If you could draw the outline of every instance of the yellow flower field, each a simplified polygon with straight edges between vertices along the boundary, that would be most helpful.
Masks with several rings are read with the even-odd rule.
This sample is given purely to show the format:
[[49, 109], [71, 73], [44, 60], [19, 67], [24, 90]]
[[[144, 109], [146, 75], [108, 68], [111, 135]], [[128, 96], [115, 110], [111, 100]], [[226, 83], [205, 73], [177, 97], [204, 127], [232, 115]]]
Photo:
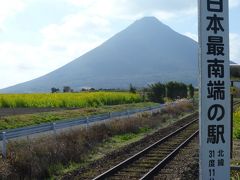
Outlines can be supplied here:
[[35, 94], [0, 94], [0, 107], [11, 108], [24, 107], [28, 108], [29, 107], [98, 107], [104, 105], [112, 105], [130, 103], [134, 103], [142, 101], [138, 94], [134, 94], [126, 92], [82, 92], [80, 93], [69, 93]]

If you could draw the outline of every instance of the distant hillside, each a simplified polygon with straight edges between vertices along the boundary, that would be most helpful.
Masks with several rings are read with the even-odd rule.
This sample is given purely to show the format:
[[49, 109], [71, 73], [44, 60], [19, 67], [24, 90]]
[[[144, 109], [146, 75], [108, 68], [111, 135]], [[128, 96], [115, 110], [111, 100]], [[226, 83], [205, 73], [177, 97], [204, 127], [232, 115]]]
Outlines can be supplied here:
[[48, 74], [33, 80], [10, 87], [0, 90], [1, 93], [20, 93], [43, 92], [49, 92], [52, 87], [61, 88], [64, 86], [70, 86], [77, 91], [83, 87], [104, 88], [128, 88], [130, 83], [138, 87], [143, 87], [150, 83], [159, 81], [164, 82], [172, 80], [185, 82], [197, 85], [197, 76], [198, 72], [197, 59], [197, 43], [193, 40], [176, 32], [162, 23], [154, 17], [146, 17], [136, 21], [128, 27], [111, 38], [98, 47], [92, 50], [62, 67]]

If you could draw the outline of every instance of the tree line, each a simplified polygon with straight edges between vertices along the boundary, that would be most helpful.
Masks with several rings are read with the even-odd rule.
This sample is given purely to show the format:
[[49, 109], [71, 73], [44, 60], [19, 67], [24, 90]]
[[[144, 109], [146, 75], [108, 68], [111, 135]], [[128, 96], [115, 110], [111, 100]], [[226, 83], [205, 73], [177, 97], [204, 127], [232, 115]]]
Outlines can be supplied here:
[[[77, 91], [73, 91], [75, 90], [73, 89], [69, 86], [64, 86], [62, 92], [65, 93], [73, 92], [77, 92]], [[51, 90], [52, 93], [58, 93], [62, 91], [58, 88], [52, 87]], [[81, 91], [90, 91], [95, 91], [95, 88], [82, 88]], [[79, 92], [80, 92], [79, 90], [78, 93]]]
[[[144, 101], [147, 100], [154, 102], [160, 103], [164, 103], [164, 99], [166, 98], [174, 100], [175, 99], [185, 98], [190, 97], [188, 98], [193, 98], [194, 94], [194, 88], [192, 84], [188, 85], [181, 82], [171, 81], [169, 82], [164, 84], [164, 83], [159, 82], [148, 85], [148, 87], [138, 91], [137, 88], [130, 84], [129, 88], [129, 92], [133, 93], [137, 93], [137, 90], [142, 96]], [[76, 92], [69, 86], [64, 86], [62, 92]], [[54, 87], [50, 89], [52, 93], [56, 93], [60, 92], [60, 89]], [[80, 91], [96, 91], [96, 89], [92, 88], [86, 89], [84, 88]], [[101, 91], [107, 90], [111, 89], [98, 89]], [[117, 89], [112, 89], [110, 90], [112, 91]]]
[[148, 100], [159, 103], [163, 103], [165, 98], [174, 99], [186, 98], [188, 97], [193, 98], [194, 94], [194, 88], [192, 84], [189, 85], [179, 82], [172, 81], [165, 84], [159, 82], [157, 83], [151, 84], [146, 88], [144, 88], [142, 93], [145, 100], [147, 98]]

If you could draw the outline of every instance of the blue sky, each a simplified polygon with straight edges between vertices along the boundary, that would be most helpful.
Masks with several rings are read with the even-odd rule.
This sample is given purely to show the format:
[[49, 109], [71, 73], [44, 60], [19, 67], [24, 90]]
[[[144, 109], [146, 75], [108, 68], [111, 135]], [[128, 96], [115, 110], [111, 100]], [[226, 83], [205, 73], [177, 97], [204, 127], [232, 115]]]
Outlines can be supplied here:
[[[138, 19], [145, 16], [154, 16], [178, 32], [197, 40], [197, 31], [198, 27], [197, 16], [197, 0], [105, 0], [0, 0], [0, 59], [1, 63], [0, 68], [1, 75], [0, 88], [2, 88], [29, 80], [33, 79], [56, 69], [78, 57], [97, 46]], [[230, 0], [230, 56], [231, 60], [240, 63], [240, 0]]]

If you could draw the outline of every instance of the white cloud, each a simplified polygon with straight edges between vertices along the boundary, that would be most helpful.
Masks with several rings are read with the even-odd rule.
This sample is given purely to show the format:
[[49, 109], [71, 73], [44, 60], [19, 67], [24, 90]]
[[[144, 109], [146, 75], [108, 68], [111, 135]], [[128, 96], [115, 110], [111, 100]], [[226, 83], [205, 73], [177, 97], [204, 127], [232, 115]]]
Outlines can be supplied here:
[[0, 28], [3, 29], [4, 27], [4, 23], [7, 19], [8, 18], [12, 16], [13, 16], [19, 12], [23, 11], [25, 8], [28, 0], [0, 0]]
[[158, 18], [159, 20], [164, 21], [171, 19], [176, 17], [176, 14], [171, 12], [165, 11], [157, 11], [159, 12], [154, 12], [152, 15]]
[[[0, 43], [0, 57], [6, 61], [1, 62], [1, 76], [3, 77], [4, 81], [1, 82], [0, 86], [1, 88], [5, 87], [39, 77], [64, 65], [70, 61], [76, 58], [92, 49], [101, 44], [105, 40], [100, 37], [96, 34], [103, 34], [108, 32], [108, 22], [102, 19], [95, 17], [89, 19], [82, 18], [78, 15], [73, 16], [72, 17], [66, 17], [62, 24], [52, 24], [42, 29], [40, 32], [42, 36], [42, 42], [38, 45], [32, 45], [10, 42], [12, 43]], [[88, 30], [92, 28], [92, 31]]]
[[[0, 59], [7, 60], [1, 63], [1, 76], [7, 81], [1, 82], [0, 87], [7, 86], [35, 78], [51, 71], [67, 63], [99, 45], [104, 41], [125, 27], [133, 21], [142, 17], [152, 15], [165, 22], [171, 20], [173, 23], [180, 20], [183, 24], [187, 17], [196, 17], [197, 22], [197, 1], [189, 0], [140, 0], [63, 0], [58, 3], [60, 3], [64, 1], [73, 6], [75, 10], [71, 11], [71, 13], [64, 16], [60, 22], [47, 25], [38, 30], [42, 40], [34, 46], [22, 43], [10, 42], [6, 43], [0, 42]], [[10, 17], [12, 17], [19, 12], [23, 12], [29, 4], [34, 2], [29, 0], [0, 0], [0, 33], [4, 28], [4, 22]], [[240, 59], [240, 55], [238, 49], [240, 49], [240, 36], [237, 34], [231, 34], [231, 59]], [[236, 7], [240, 4], [239, 0], [230, 0], [230, 7]], [[197, 41], [197, 35], [191, 32], [186, 32], [185, 35]], [[42, 2], [39, 0], [35, 2]], [[54, 6], [53, 11], [54, 14]]]
[[1, 83], [1, 87], [4, 87], [28, 80], [38, 76], [42, 70], [43, 66], [41, 63], [36, 63], [36, 59], [39, 57], [36, 55], [40, 53], [35, 48], [26, 45], [13, 43], [0, 43], [0, 46], [1, 58], [4, 62], [1, 62], [1, 76], [3, 80]]
[[46, 50], [53, 50], [57, 52], [62, 52], [63, 50], [69, 56], [67, 61], [72, 60], [71, 58], [79, 56], [101, 44], [105, 39], [107, 34], [111, 33], [111, 30], [109, 26], [109, 21], [103, 18], [96, 16], [87, 16], [86, 14], [79, 13], [66, 16], [61, 24], [51, 24], [44, 28], [40, 31], [42, 35], [43, 39], [42, 43]]
[[181, 0], [183, 1], [175, 0], [147, 0], [149, 1], [143, 0], [110, 0], [112, 1], [106, 0], [90, 0], [83, 2], [85, 1], [73, 0], [66, 0], [67, 2], [78, 6], [82, 8], [86, 8], [87, 7], [89, 12], [91, 12], [91, 14], [96, 14], [103, 17], [111, 16], [112, 17], [118, 17], [127, 16], [131, 16], [139, 14], [150, 15], [154, 13], [152, 12], [157, 12], [160, 14], [162, 14], [164, 19], [171, 17], [173, 17], [173, 12], [176, 16], [177, 13], [185, 11], [186, 12], [194, 11], [195, 14], [196, 12], [197, 1], [189, 0]]
[[92, 48], [93, 44], [92, 43], [86, 44], [88, 43], [81, 44], [81, 42], [77, 43], [71, 43], [68, 47], [68, 45], [59, 46], [55, 46], [52, 44], [48, 45], [46, 41], [44, 43], [38, 46], [34, 46], [25, 44], [11, 43], [0, 43], [0, 50], [1, 54], [0, 56], [2, 60], [1, 63], [1, 74], [2, 80], [0, 84], [1, 88], [5, 87], [39, 77], [56, 69], [67, 63], [77, 57], [78, 57], [79, 51], [85, 52]]
[[240, 6], [240, 0], [229, 0], [229, 6], [230, 8], [234, 8]]
[[198, 42], [198, 35], [190, 32], [187, 32], [183, 34]]
[[129, 10], [135, 9], [137, 11], [161, 11], [176, 12], [186, 10], [188, 10], [196, 7], [197, 3], [197, 1], [189, 0], [181, 0], [183, 1], [175, 0], [167, 0], [169, 1], [163, 0], [147, 0], [149, 1], [143, 0], [139, 0], [137, 1], [131, 1], [129, 8]]
[[[0, 42], [0, 59], [4, 59], [5, 61], [1, 63], [1, 76], [4, 77], [0, 84], [1, 88], [38, 77], [60, 67], [83, 54], [99, 45], [112, 34], [109, 22], [106, 18], [101, 17], [94, 14], [92, 9], [85, 9], [84, 11], [80, 11], [74, 14], [70, 14], [62, 18], [62, 23], [50, 24], [39, 30], [39, 34], [42, 38], [40, 43], [34, 46], [30, 44], [18, 43], [10, 41], [6, 43], [4, 42]], [[24, 6], [17, 6], [22, 11]], [[88, 2], [83, 5], [87, 6]]]
[[230, 58], [231, 60], [236, 62], [240, 64], [240, 50], [239, 52], [240, 48], [240, 34], [232, 33], [230, 33]]

